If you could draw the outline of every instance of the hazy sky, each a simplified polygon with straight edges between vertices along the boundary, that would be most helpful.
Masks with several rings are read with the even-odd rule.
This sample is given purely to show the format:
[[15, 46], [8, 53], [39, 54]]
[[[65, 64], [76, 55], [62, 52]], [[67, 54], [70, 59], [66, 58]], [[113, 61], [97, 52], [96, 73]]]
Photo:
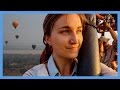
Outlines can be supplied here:
[[[5, 50], [7, 48], [31, 48], [32, 43], [33, 44], [37, 44], [35, 45], [39, 46], [43, 45], [42, 39], [43, 35], [43, 31], [42, 26], [43, 20], [45, 16], [45, 14], [16, 14], [10, 15], [12, 14], [6, 14], [5, 16], [4, 14], [4, 18], [3, 22], [4, 20], [3, 24], [4, 22], [3, 26], [4, 24], [3, 29], [4, 29], [3, 31], [4, 35], [3, 33], [4, 37], [3, 38], [4, 40], [3, 41]], [[17, 28], [15, 29], [12, 24], [12, 20], [13, 22], [14, 20], [18, 20], [19, 22], [19, 24]], [[17, 39], [16, 40], [15, 35], [19, 35], [19, 38]], [[5, 42], [7, 39], [8, 43], [6, 46]]]
[[[43, 47], [43, 40], [42, 42], [43, 36], [43, 30], [42, 25], [44, 18], [47, 15], [45, 14], [5, 14], [3, 20], [4, 21], [3, 24], [4, 25], [3, 28], [4, 29], [3, 32], [4, 33], [3, 36], [3, 41], [4, 49], [32, 49], [32, 44], [36, 44], [37, 45], [36, 49], [40, 47], [42, 45]], [[12, 20], [13, 22], [14, 20], [18, 20], [19, 22], [19, 26], [15, 29], [12, 24]], [[108, 33], [106, 34], [105, 35], [105, 36], [111, 39], [109, 42], [111, 43], [112, 42], [112, 39], [109, 33]], [[16, 40], [15, 35], [19, 35], [19, 38], [17, 39]], [[5, 44], [6, 39], [8, 42], [8, 44]], [[100, 35], [97, 36], [100, 37]]]

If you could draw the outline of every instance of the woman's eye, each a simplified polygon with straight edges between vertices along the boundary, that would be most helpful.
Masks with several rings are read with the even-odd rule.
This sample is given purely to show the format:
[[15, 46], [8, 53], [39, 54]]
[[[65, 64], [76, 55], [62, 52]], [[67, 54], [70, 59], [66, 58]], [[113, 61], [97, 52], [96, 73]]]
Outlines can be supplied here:
[[60, 32], [63, 34], [69, 34], [70, 31], [68, 30], [64, 30]]
[[81, 30], [77, 30], [77, 33], [81, 33], [83, 31]]
[[69, 33], [69, 30], [64, 30], [63, 32], [65, 33]]

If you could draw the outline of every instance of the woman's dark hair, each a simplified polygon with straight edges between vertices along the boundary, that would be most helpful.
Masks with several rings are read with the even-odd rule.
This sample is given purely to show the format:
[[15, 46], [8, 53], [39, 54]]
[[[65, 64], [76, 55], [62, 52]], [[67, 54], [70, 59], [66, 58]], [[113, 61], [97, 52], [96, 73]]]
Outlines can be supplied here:
[[[45, 48], [42, 53], [40, 57], [40, 63], [44, 63], [48, 60], [51, 55], [53, 51], [51, 46], [45, 42], [45, 38], [46, 36], [50, 36], [52, 31], [52, 29], [55, 23], [58, 19], [60, 16], [65, 15], [63, 14], [48, 14], [45, 18], [43, 24], [43, 32], [44, 30], [43, 43], [45, 44]], [[85, 15], [83, 14], [78, 14], [80, 18], [81, 22], [83, 26], [83, 29], [85, 27], [86, 19]]]

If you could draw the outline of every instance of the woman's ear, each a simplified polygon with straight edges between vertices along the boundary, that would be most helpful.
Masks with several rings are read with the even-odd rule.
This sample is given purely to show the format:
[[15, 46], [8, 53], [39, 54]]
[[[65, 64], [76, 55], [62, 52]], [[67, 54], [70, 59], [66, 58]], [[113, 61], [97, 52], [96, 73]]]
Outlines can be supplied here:
[[45, 36], [45, 41], [47, 45], [48, 43], [51, 47], [51, 37], [49, 36]]

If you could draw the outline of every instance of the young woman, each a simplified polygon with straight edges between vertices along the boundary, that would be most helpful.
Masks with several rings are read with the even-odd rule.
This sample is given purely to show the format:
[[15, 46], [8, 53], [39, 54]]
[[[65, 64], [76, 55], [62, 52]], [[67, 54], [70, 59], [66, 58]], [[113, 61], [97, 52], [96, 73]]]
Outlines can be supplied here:
[[[83, 41], [83, 37], [82, 32], [84, 32], [84, 29], [86, 21], [86, 17], [82, 14], [48, 14], [45, 19], [43, 25], [44, 34], [43, 41], [46, 47], [45, 48], [41, 56], [40, 61], [41, 64], [35, 66], [26, 72], [25, 72], [23, 76], [76, 76], [77, 74], [77, 62], [78, 62], [76, 58], [78, 55], [79, 50], [81, 47]], [[102, 64], [101, 63], [102, 73], [104, 75], [117, 75], [117, 73], [113, 70], [107, 67], [106, 65]]]

